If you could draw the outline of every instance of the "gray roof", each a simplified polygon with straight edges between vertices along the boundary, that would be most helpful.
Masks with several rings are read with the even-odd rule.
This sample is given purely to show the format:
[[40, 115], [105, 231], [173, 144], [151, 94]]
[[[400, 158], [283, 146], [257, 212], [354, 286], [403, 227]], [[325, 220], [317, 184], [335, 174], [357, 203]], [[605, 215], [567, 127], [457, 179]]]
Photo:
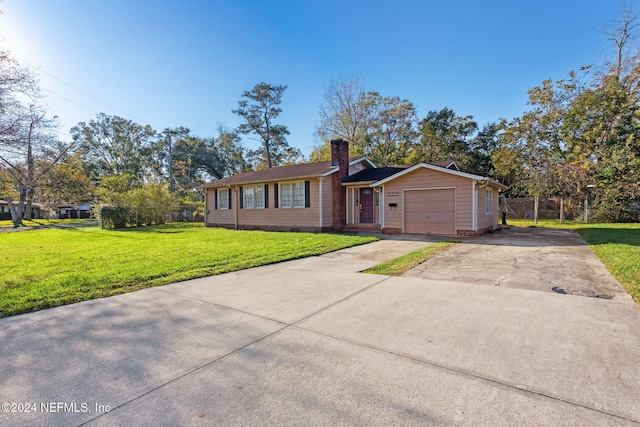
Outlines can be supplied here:
[[343, 179], [343, 183], [370, 182], [374, 182], [386, 178], [399, 172], [407, 168], [409, 166], [403, 166], [399, 167], [391, 167], [371, 168], [360, 171], [352, 175], [348, 176]]

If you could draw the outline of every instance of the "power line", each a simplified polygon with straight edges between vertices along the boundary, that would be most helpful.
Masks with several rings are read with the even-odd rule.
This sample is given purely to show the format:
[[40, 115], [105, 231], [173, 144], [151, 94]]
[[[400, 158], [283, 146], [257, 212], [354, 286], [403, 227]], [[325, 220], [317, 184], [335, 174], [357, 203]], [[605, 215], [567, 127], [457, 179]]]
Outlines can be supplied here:
[[[137, 117], [122, 110], [68, 83], [37, 66], [36, 66], [25, 60], [14, 55], [12, 56], [25, 64], [42, 73], [73, 89], [82, 94], [104, 105], [143, 123], [152, 126], [149, 122], [141, 118]], [[67, 101], [93, 112], [99, 115], [99, 113], [94, 110], [79, 103], [71, 100], [63, 96], [57, 94], [47, 89], [42, 89]]]
[[94, 113], [98, 114], [100, 113], [96, 111], [79, 103], [72, 100], [56, 93], [48, 89], [42, 88], [42, 90], [47, 92], [53, 95], [63, 99], [78, 106]]
[[64, 132], [62, 132], [58, 130], [54, 130], [54, 132], [63, 136], [65, 136], [72, 139], [74, 138], [70, 135]]

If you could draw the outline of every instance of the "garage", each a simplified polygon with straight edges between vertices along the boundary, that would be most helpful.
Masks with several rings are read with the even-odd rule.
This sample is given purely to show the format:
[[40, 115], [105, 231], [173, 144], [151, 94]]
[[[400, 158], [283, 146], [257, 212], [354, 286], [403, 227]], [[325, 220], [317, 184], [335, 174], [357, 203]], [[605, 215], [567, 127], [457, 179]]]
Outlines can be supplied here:
[[444, 189], [412, 190], [404, 190], [404, 233], [429, 234], [456, 234], [455, 219], [456, 204], [455, 201], [455, 188], [448, 188]]

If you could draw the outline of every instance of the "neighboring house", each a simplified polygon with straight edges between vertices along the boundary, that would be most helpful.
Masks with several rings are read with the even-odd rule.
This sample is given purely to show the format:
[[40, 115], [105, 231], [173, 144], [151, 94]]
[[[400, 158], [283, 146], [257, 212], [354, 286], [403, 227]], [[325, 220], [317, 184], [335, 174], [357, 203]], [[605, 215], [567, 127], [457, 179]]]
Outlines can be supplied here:
[[287, 231], [363, 230], [397, 233], [477, 235], [497, 228], [499, 215], [499, 191], [508, 188], [492, 179], [459, 171], [454, 162], [424, 163], [408, 166], [378, 168], [366, 157], [348, 159], [348, 142], [334, 139], [331, 143], [332, 161], [302, 164], [242, 173], [204, 185], [206, 210], [205, 225], [241, 229], [257, 229]]
[[[11, 220], [11, 215], [8, 204], [7, 200], [0, 200], [0, 220]], [[30, 219], [42, 218], [41, 205], [37, 203], [32, 203], [31, 217]]]
[[55, 216], [59, 219], [70, 219], [91, 218], [91, 213], [92, 205], [87, 203], [81, 203], [77, 205], [60, 205], [56, 207], [56, 214]]

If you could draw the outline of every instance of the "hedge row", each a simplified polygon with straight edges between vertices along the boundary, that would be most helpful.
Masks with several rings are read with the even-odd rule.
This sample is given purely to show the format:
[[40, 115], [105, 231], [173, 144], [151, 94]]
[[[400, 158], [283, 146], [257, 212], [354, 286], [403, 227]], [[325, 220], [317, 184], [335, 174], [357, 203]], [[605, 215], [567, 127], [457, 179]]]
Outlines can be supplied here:
[[172, 207], [140, 207], [118, 206], [103, 206], [100, 211], [101, 224], [103, 228], [118, 228], [137, 227], [164, 224], [167, 219], [171, 217]]

